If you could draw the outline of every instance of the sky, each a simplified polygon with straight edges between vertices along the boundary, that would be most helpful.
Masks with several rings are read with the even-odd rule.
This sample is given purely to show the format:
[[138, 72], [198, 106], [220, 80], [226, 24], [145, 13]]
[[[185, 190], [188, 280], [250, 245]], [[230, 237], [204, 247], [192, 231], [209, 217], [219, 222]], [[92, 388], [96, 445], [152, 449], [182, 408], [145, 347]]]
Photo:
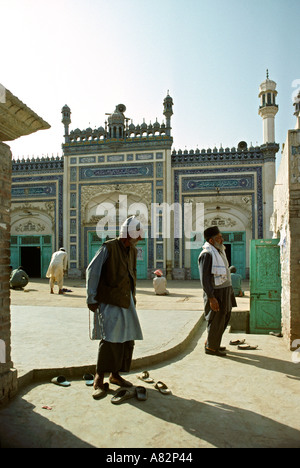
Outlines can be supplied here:
[[259, 100], [259, 86], [266, 77], [266, 68], [277, 85], [279, 110], [275, 120], [275, 141], [281, 145], [286, 139], [287, 131], [295, 127], [293, 99], [300, 89], [300, 65], [299, 28], [300, 0], [41, 0], [0, 0], [0, 36], [1, 50], [0, 83], [51, 125], [51, 129], [37, 132], [8, 143], [14, 158], [61, 155], [64, 131], [61, 121], [61, 109], [66, 103], [72, 111], [70, 130], [103, 127], [107, 114], [114, 111], [117, 104], [126, 104], [125, 116], [131, 118], [135, 125], [163, 120], [163, 101], [168, 91], [174, 102], [172, 122], [173, 149], [190, 150], [237, 146], [241, 139], [255, 146], [263, 143], [262, 120], [258, 114]]

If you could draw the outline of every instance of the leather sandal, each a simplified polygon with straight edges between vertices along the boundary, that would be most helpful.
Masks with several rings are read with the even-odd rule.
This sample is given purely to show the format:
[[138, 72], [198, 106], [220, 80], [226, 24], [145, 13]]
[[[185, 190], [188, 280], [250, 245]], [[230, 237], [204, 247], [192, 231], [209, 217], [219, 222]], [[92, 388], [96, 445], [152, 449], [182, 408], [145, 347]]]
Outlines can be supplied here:
[[108, 383], [104, 383], [103, 388], [97, 387], [95, 389], [92, 395], [94, 399], [100, 399], [106, 396], [109, 389], [109, 385]]

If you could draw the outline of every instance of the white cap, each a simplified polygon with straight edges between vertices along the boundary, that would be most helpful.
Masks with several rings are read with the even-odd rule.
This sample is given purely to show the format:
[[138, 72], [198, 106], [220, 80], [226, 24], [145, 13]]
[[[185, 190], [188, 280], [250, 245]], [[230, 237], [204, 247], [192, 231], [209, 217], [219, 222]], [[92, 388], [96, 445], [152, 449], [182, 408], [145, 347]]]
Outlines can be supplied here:
[[136, 239], [139, 237], [143, 238], [144, 234], [144, 231], [143, 227], [141, 223], [136, 216], [130, 216], [132, 217], [127, 218], [125, 222], [122, 225], [120, 231], [120, 237], [123, 238], [127, 238], [129, 234], [130, 238]]

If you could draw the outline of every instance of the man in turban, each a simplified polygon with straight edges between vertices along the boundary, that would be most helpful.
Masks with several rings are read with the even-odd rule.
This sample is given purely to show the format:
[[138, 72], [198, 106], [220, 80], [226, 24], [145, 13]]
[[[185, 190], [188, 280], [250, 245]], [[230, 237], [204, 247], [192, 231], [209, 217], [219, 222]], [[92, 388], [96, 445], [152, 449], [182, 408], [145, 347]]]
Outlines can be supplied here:
[[135, 306], [136, 302], [136, 273], [137, 251], [135, 246], [143, 236], [143, 229], [137, 218], [133, 216], [127, 219], [121, 227], [120, 237], [115, 239], [106, 241], [96, 254], [87, 268], [86, 274], [87, 290], [87, 300], [88, 308], [95, 313], [95, 319], [98, 319], [100, 339], [97, 362], [93, 398], [98, 399], [106, 395], [110, 384], [104, 382], [105, 373], [110, 373], [109, 382], [124, 387], [129, 387], [133, 385], [120, 376], [120, 372], [129, 372], [131, 364], [134, 345], [134, 340], [142, 340], [143, 337]]
[[221, 347], [221, 342], [223, 334], [229, 322], [231, 314], [232, 307], [236, 306], [236, 303], [233, 292], [228, 262], [225, 252], [225, 247], [223, 244], [223, 237], [217, 226], [213, 226], [204, 231], [204, 237], [206, 241], [200, 254], [198, 259], [199, 265], [200, 280], [203, 288], [204, 306], [205, 317], [208, 323], [207, 328], [208, 335], [205, 347], [205, 353], [220, 356], [226, 356], [225, 349]]

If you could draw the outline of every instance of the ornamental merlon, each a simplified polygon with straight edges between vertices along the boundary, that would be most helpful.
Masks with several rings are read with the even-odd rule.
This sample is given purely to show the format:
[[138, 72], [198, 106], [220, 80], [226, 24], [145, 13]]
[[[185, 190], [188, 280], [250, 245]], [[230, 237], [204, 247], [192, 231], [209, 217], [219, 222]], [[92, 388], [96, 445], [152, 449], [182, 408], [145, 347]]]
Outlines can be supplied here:
[[226, 148], [221, 147], [218, 149], [215, 147], [206, 149], [186, 150], [182, 151], [180, 148], [177, 152], [175, 149], [171, 152], [172, 164], [185, 164], [214, 163], [218, 162], [223, 163], [230, 162], [249, 161], [249, 163], [258, 161], [263, 162], [263, 156], [262, 147], [258, 146], [254, 147], [252, 145], [248, 148], [246, 142], [240, 142], [238, 147]]

